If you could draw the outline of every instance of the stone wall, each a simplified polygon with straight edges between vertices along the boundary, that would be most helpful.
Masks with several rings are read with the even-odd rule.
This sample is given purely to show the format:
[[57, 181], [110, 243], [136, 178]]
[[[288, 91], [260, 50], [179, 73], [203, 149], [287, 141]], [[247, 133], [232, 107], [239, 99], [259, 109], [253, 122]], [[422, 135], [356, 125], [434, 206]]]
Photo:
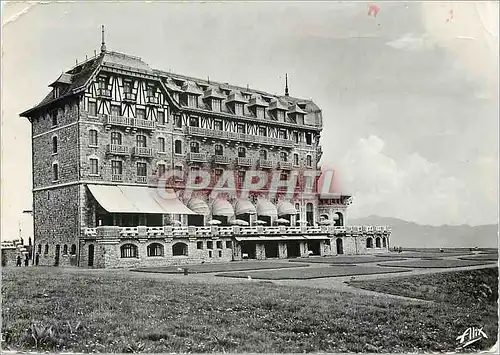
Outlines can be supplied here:
[[[33, 192], [34, 235], [35, 254], [39, 251], [41, 246], [39, 265], [54, 265], [56, 257], [56, 245], [60, 245], [59, 265], [72, 265], [76, 264], [76, 259], [70, 255], [72, 245], [76, 245], [76, 255], [78, 255], [78, 242], [80, 234], [79, 209], [80, 190], [82, 187], [78, 185], [71, 185]], [[65, 249], [64, 245], [67, 246], [68, 254], [63, 253]], [[48, 253], [45, 252], [48, 244]]]

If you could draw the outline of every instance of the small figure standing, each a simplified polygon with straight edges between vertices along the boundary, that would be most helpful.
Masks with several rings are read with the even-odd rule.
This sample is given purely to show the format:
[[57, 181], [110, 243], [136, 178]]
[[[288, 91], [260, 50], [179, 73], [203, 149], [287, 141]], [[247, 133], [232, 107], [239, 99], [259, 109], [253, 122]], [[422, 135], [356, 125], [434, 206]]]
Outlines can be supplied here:
[[29, 266], [29, 260], [28, 255], [26, 255], [25, 260], [25, 267]]
[[18, 254], [16, 261], [16, 267], [20, 267], [22, 266], [21, 259], [21, 258]]

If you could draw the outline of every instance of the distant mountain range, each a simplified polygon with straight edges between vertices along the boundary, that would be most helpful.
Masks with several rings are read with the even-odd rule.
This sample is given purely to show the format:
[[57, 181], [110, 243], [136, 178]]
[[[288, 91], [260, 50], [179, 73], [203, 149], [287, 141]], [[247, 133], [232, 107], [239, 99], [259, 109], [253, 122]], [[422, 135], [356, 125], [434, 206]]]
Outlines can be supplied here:
[[466, 225], [451, 226], [447, 225], [437, 226], [423, 225], [395, 218], [371, 215], [371, 216], [354, 219], [348, 219], [348, 225], [389, 225], [392, 229], [390, 246], [396, 246], [418, 248], [444, 248], [463, 247], [498, 248], [498, 225], [494, 224], [474, 226]]

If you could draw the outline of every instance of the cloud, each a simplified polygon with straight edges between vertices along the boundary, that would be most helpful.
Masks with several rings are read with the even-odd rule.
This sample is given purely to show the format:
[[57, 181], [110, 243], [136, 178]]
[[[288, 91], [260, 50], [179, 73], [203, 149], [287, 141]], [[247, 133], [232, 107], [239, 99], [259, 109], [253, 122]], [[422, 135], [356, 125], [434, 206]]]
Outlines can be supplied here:
[[385, 143], [379, 136], [371, 135], [366, 138], [361, 138], [353, 149], [349, 151], [341, 162], [338, 171], [339, 184], [345, 192], [351, 193], [354, 197], [354, 202], [350, 209], [350, 215], [354, 217], [370, 215], [392, 216], [421, 223], [437, 225], [444, 224], [475, 224], [488, 223], [496, 214], [496, 198], [492, 197], [488, 207], [484, 202], [484, 197], [492, 194], [496, 189], [495, 181], [487, 178], [495, 162], [490, 159], [478, 160], [477, 166], [483, 167], [479, 172], [484, 178], [472, 186], [465, 181], [445, 173], [439, 164], [430, 161], [417, 153], [407, 154], [397, 161], [384, 153]]
[[418, 36], [411, 33], [408, 33], [397, 39], [386, 43], [389, 46], [399, 50], [414, 51], [419, 51], [433, 48], [433, 44], [430, 40], [429, 37], [424, 34]]

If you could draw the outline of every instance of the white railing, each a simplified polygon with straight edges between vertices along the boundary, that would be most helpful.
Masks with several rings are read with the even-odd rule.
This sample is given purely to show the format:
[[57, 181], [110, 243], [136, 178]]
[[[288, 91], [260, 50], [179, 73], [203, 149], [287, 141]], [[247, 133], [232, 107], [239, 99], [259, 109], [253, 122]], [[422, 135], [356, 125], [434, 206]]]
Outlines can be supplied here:
[[379, 233], [390, 234], [391, 230], [389, 226], [303, 226], [243, 226], [174, 226], [152, 227], [143, 226], [133, 227], [115, 227], [104, 226], [95, 228], [85, 228], [82, 234], [86, 237], [109, 237], [113, 235], [117, 237], [175, 237], [196, 236], [200, 237], [244, 235], [268, 235], [281, 234], [286, 235], [309, 234], [324, 234], [328, 235], [351, 234], [370, 234]]

